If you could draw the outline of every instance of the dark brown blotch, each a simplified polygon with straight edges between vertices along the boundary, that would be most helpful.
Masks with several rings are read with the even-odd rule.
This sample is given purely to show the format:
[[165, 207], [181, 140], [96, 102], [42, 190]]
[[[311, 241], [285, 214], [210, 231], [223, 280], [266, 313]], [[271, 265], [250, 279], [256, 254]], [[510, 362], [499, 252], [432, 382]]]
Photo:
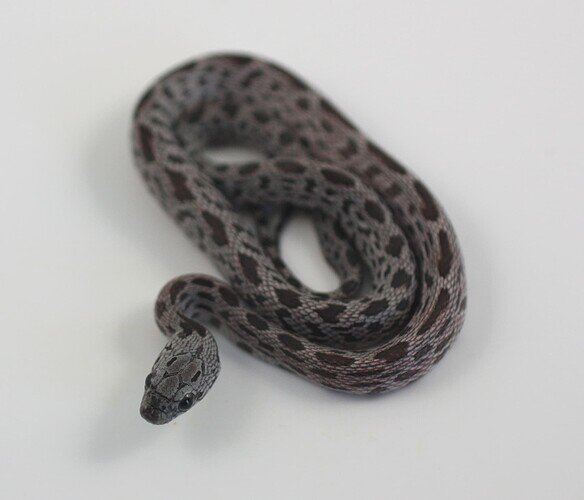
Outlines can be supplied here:
[[401, 373], [396, 376], [395, 381], [397, 382], [401, 382], [405, 381], [412, 382], [419, 375], [420, 371], [416, 370], [408, 370], [406, 371]]
[[414, 183], [414, 187], [420, 198], [422, 202], [421, 212], [424, 217], [429, 220], [434, 221], [438, 218], [439, 213], [438, 208], [434, 199], [430, 192], [428, 190], [420, 181], [416, 180]]
[[153, 136], [151, 129], [144, 125], [140, 125], [138, 130], [140, 143], [144, 158], [148, 162], [152, 162], [155, 158], [152, 146]]
[[258, 329], [263, 331], [268, 329], [269, 328], [269, 324], [262, 318], [261, 317], [254, 313], [248, 312], [246, 316], [248, 323]]
[[198, 277], [191, 280], [191, 283], [195, 285], [202, 286], [208, 288], [212, 288], [214, 287], [214, 283], [210, 279], [203, 277]]
[[207, 211], [203, 211], [202, 214], [203, 217], [211, 229], [213, 241], [219, 246], [223, 246], [227, 244], [229, 240], [226, 232], [224, 224], [219, 217]]
[[286, 346], [286, 347], [295, 351], [305, 350], [303, 343], [296, 338], [291, 335], [287, 334], [279, 334], [278, 338], [282, 344]]
[[239, 305], [239, 300], [237, 296], [234, 292], [227, 288], [223, 287], [221, 287], [220, 289], [219, 287], [219, 292], [224, 301], [229, 305], [233, 307], [235, 307]]
[[404, 239], [400, 236], [393, 236], [389, 238], [388, 244], [386, 248], [387, 253], [392, 256], [396, 258], [400, 256], [402, 249], [404, 245]]
[[215, 302], [215, 299], [213, 295], [207, 292], [201, 291], [197, 293], [197, 297], [198, 297], [203, 300], [205, 300], [209, 302]]
[[381, 168], [375, 164], [371, 164], [365, 171], [365, 175], [368, 177], [374, 177], [378, 175], [382, 172]]
[[401, 359], [407, 355], [408, 346], [408, 342], [399, 342], [391, 347], [383, 350], [378, 353], [374, 358], [383, 360], [389, 363], [395, 362]]
[[337, 170], [330, 169], [326, 168], [322, 168], [321, 172], [325, 179], [334, 184], [345, 186], [349, 187], [354, 185], [354, 179], [350, 176]]
[[181, 322], [182, 331], [178, 334], [180, 338], [185, 338], [190, 336], [195, 332], [201, 337], [203, 338], [207, 336], [207, 330], [204, 326], [197, 322], [188, 319], [183, 317], [184, 321]]
[[420, 327], [418, 335], [422, 335], [434, 325], [441, 314], [447, 307], [449, 302], [450, 295], [447, 289], [442, 288], [439, 293], [437, 298], [428, 315], [423, 323]]
[[376, 202], [369, 200], [365, 201], [365, 209], [368, 215], [380, 223], [383, 223], [385, 219], [385, 215], [383, 210], [381, 206]]
[[244, 276], [253, 284], [258, 285], [261, 283], [261, 279], [258, 273], [258, 262], [254, 258], [242, 253], [239, 253], [239, 259], [243, 272]]
[[321, 352], [317, 352], [315, 355], [317, 359], [331, 365], [336, 366], [348, 366], [352, 365], [355, 361], [355, 359], [344, 355], [332, 353]]
[[345, 282], [342, 284], [341, 289], [344, 295], [351, 296], [358, 292], [360, 287], [360, 283], [358, 281], [354, 280], [349, 280]]
[[178, 295], [186, 286], [186, 282], [182, 280], [178, 280], [171, 284], [168, 294], [169, 293], [171, 303], [175, 303]]
[[281, 304], [287, 307], [292, 309], [300, 307], [301, 303], [299, 294], [291, 290], [283, 289], [276, 289], [275, 292], [278, 299]]
[[438, 268], [440, 276], [446, 277], [450, 271], [454, 257], [452, 251], [448, 236], [444, 230], [440, 230], [439, 234], [438, 234], [440, 250], [440, 256], [438, 262]]
[[401, 187], [397, 184], [393, 183], [390, 187], [385, 190], [385, 194], [390, 198], [394, 198], [398, 196], [403, 192]]
[[394, 288], [398, 288], [404, 286], [409, 286], [411, 282], [411, 275], [404, 270], [400, 268], [395, 274], [392, 279], [391, 286]]
[[380, 299], [371, 302], [361, 313], [366, 316], [373, 316], [381, 313], [388, 309], [388, 303], [386, 299]]
[[309, 101], [306, 97], [302, 97], [297, 99], [296, 103], [299, 108], [303, 110], [307, 110], [309, 107]]
[[171, 182], [176, 199], [181, 202], [187, 201], [191, 201], [195, 198], [187, 185], [187, 179], [186, 175], [181, 172], [174, 171], [168, 168], [164, 168], [166, 173]]
[[316, 310], [317, 314], [319, 315], [322, 320], [328, 323], [338, 323], [338, 316], [345, 311], [346, 307], [342, 305], [331, 304], [322, 309]]

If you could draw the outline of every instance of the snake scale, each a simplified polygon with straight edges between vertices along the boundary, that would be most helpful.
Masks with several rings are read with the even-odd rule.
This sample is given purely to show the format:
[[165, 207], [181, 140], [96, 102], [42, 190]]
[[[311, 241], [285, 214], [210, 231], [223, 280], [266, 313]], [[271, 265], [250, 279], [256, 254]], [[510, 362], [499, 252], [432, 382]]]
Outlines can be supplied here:
[[[465, 279], [461, 253], [451, 225], [440, 205], [421, 181], [373, 143], [322, 96], [297, 77], [274, 64], [241, 54], [218, 54], [191, 61], [159, 78], [140, 99], [134, 114], [132, 138], [135, 161], [150, 191], [186, 234], [211, 257], [226, 281], [202, 274], [181, 275], [164, 286], [155, 304], [156, 324], [169, 339], [147, 377], [140, 412], [149, 423], [166, 424], [201, 400], [216, 380], [220, 367], [217, 344], [205, 324], [221, 329], [244, 350], [327, 388], [353, 393], [368, 394], [399, 389], [422, 376], [443, 357], [462, 326], [466, 304]], [[341, 285], [331, 293], [318, 293], [300, 283], [281, 258], [278, 245], [280, 231], [294, 209], [311, 212], [325, 258], [339, 276]], [[210, 147], [243, 146], [261, 152], [262, 160], [244, 163], [214, 162], [206, 152]]]

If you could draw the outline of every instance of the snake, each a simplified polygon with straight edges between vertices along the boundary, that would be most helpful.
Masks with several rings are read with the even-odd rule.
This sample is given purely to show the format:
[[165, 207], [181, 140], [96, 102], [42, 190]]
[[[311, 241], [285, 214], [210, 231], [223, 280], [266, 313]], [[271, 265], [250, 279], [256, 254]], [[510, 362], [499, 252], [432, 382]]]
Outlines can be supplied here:
[[[287, 69], [261, 58], [239, 53], [220, 53], [202, 56], [176, 67], [154, 81], [140, 98], [133, 115], [131, 136], [134, 161], [150, 192], [181, 229], [212, 261], [223, 278], [194, 273], [174, 278], [162, 288], [155, 303], [155, 321], [168, 340], [146, 378], [140, 413], [147, 422], [164, 425], [187, 411], [205, 396], [216, 380], [221, 368], [217, 343], [211, 331], [221, 331], [242, 350], [326, 388], [353, 394], [376, 394], [401, 388], [422, 377], [444, 356], [462, 327], [466, 306], [465, 272], [460, 247], [449, 219], [435, 197], [419, 178], [368, 138], [325, 97]], [[300, 213], [310, 214], [325, 259], [339, 277], [339, 287], [326, 293], [316, 291], [301, 282], [280, 256], [280, 235], [291, 216]], [[213, 148], [243, 147], [259, 153], [255, 161], [218, 161], [209, 153]]]

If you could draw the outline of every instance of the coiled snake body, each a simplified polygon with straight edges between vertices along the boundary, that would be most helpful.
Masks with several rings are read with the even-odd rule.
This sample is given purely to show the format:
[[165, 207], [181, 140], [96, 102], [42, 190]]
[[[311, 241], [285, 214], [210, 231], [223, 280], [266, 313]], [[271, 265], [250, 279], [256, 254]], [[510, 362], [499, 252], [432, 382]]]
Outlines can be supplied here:
[[[176, 277], [163, 288], [155, 304], [156, 322], [169, 340], [147, 378], [140, 414], [148, 421], [159, 424], [168, 422], [200, 400], [214, 383], [220, 368], [216, 342], [200, 321], [226, 326], [226, 332], [242, 349], [328, 388], [354, 393], [375, 393], [400, 388], [425, 374], [445, 353], [462, 325], [466, 300], [463, 264], [453, 229], [439, 204], [422, 182], [363, 135], [325, 99], [288, 71], [262, 60], [236, 54], [221, 54], [190, 62], [158, 79], [140, 100], [134, 116], [133, 146], [136, 163], [151, 192], [189, 237], [210, 255], [227, 281], [195, 274]], [[325, 257], [341, 278], [341, 287], [330, 293], [316, 293], [299, 282], [279, 256], [278, 234], [292, 207], [312, 212]], [[241, 164], [217, 164], [204, 155], [207, 148], [219, 145], [244, 145], [261, 151], [266, 160]]]

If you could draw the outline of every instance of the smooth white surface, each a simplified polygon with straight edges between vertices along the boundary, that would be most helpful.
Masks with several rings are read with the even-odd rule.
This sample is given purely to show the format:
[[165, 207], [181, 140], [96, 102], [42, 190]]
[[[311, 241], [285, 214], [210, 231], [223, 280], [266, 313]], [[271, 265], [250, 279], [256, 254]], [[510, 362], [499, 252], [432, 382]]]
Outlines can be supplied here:
[[[583, 499], [584, 344], [582, 204], [584, 143], [583, 3], [576, 1], [360, 1], [62, 2], [3, 2], [0, 23], [1, 96], [0, 265], [0, 498], [411, 499]], [[183, 272], [215, 272], [207, 259], [174, 227], [147, 192], [132, 165], [128, 137], [131, 108], [152, 77], [189, 57], [223, 49], [251, 51], [281, 62], [327, 93], [363, 130], [421, 176], [449, 211], [466, 256], [470, 304], [465, 328], [452, 350], [429, 376], [400, 392], [368, 400], [331, 393], [253, 359], [220, 337], [223, 371], [214, 389], [196, 409], [167, 427], [151, 427], [138, 416], [143, 380], [164, 341], [151, 319], [154, 298], [164, 282]], [[305, 253], [316, 246], [309, 224], [296, 221], [285, 236], [285, 256], [310, 284], [327, 290], [335, 283], [329, 271]]]

